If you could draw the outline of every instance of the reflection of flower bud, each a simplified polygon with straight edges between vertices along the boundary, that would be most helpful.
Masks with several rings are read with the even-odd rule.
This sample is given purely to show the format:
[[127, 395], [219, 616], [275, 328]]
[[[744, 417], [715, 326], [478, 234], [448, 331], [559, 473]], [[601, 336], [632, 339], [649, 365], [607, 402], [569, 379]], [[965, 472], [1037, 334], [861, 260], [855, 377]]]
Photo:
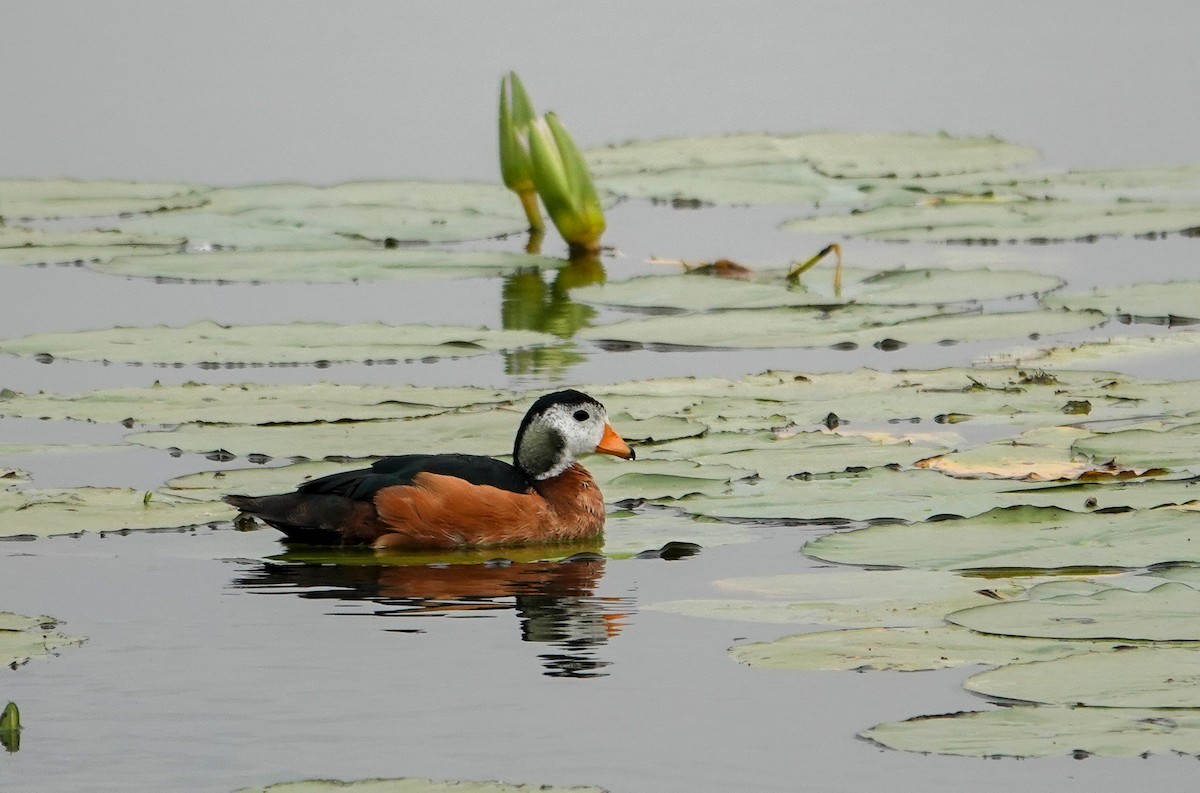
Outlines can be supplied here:
[[8, 752], [18, 752], [20, 745], [20, 730], [21, 730], [19, 709], [15, 703], [9, 702], [0, 715], [0, 742]]
[[566, 130], [553, 113], [547, 113], [544, 119], [532, 121], [529, 126], [529, 142], [535, 185], [545, 207], [556, 227], [573, 252], [596, 251], [606, 225], [603, 210], [583, 157]]

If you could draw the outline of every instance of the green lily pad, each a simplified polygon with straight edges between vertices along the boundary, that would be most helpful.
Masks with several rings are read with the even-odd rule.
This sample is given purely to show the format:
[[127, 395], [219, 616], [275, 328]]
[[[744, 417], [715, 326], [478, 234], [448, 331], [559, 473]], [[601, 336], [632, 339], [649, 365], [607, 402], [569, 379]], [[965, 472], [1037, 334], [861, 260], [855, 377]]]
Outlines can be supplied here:
[[670, 308], [692, 311], [834, 305], [844, 303], [867, 305], [934, 305], [980, 301], [1047, 292], [1063, 284], [1057, 277], [1016, 271], [982, 270], [933, 270], [929, 269], [877, 271], [846, 268], [843, 272], [843, 287], [840, 295], [834, 295], [832, 283], [815, 276], [800, 288], [790, 288], [782, 272], [762, 273], [755, 282], [685, 275], [639, 277], [627, 281], [583, 287], [572, 291], [572, 298], [582, 302], [641, 308]]
[[[765, 479], [782, 480], [792, 476], [843, 472], [853, 468], [871, 468], [892, 465], [908, 466], [931, 453], [946, 447], [927, 437], [909, 439], [868, 437], [828, 432], [804, 432], [785, 438], [728, 433], [711, 434], [699, 439], [668, 444], [654, 451], [658, 454], [678, 455], [699, 463], [728, 465], [750, 470]], [[722, 443], [737, 444], [732, 451], [719, 451]], [[712, 453], [702, 453], [707, 447]]]
[[1025, 706], [920, 717], [901, 722], [878, 725], [861, 733], [862, 737], [889, 748], [905, 751], [978, 757], [1064, 757], [1094, 755], [1104, 757], [1136, 757], [1148, 754], [1200, 754], [1200, 714], [1183, 710], [1141, 710]]
[[91, 391], [76, 395], [63, 395], [44, 392], [22, 394], [10, 391], [0, 391], [0, 415], [32, 418], [85, 420], [106, 423], [160, 425], [192, 422], [262, 424], [325, 421], [413, 418], [461, 407], [512, 404], [521, 397], [515, 393], [488, 388], [458, 387], [379, 386], [320, 383], [296, 385], [206, 384], [190, 382], [179, 385], [155, 385], [149, 388], [128, 388]]
[[199, 207], [206, 203], [208, 188], [184, 184], [142, 183], [99, 180], [94, 181], [60, 180], [0, 179], [0, 218], [9, 219], [110, 216], [131, 213], [145, 213], [163, 210]]
[[1163, 647], [1133, 647], [1113, 653], [1087, 654], [1049, 661], [1005, 667], [974, 675], [963, 684], [969, 691], [1006, 699], [1057, 705], [1078, 705], [1112, 708], [1200, 708], [1200, 691], [1194, 684], [1200, 672], [1200, 650], [1193, 648]]
[[907, 344], [974, 341], [1021, 337], [1030, 335], [1047, 336], [1090, 329], [1101, 321], [1101, 315], [1078, 312], [1034, 312], [932, 315], [928, 307], [848, 306], [829, 313], [791, 309], [734, 310], [713, 314], [690, 314], [625, 321], [582, 329], [577, 338], [637, 343], [722, 348], [807, 348], [840, 345], [868, 346], [898, 341]]
[[1168, 428], [1164, 430], [1132, 429], [1093, 434], [1075, 441], [1071, 448], [1075, 454], [1086, 455], [1095, 460], [1114, 460], [1118, 465], [1144, 468], [1157, 467], [1191, 471], [1200, 473], [1200, 422]]
[[1120, 588], [1106, 588], [1090, 594], [1071, 594], [985, 605], [951, 613], [946, 618], [949, 622], [983, 633], [1017, 636], [1068, 639], [1120, 639], [1162, 641], [1200, 641], [1200, 627], [1195, 618], [1196, 608], [1200, 606], [1200, 591], [1182, 583], [1169, 582], [1142, 593]]
[[159, 213], [120, 219], [112, 224], [123, 233], [179, 237], [185, 240], [187, 251], [200, 252], [226, 248], [235, 248], [243, 250], [277, 250], [374, 249], [378, 247], [374, 241], [340, 236], [327, 230], [281, 225], [271, 225], [249, 214], [219, 214], [207, 211], [189, 211]]
[[[1076, 513], [1058, 509], [1019, 506], [994, 509], [970, 518], [901, 525], [882, 525], [824, 536], [804, 546], [806, 555], [838, 563], [885, 565], [937, 570], [991, 568], [1048, 569], [1078, 567], [1140, 567], [1162, 562], [1200, 560], [1200, 549], [1192, 540], [1195, 530], [1195, 515], [1170, 508], [1117, 513]], [[974, 480], [973, 484], [987, 484], [992, 480]]]
[[1114, 651], [1119, 645], [1115, 643], [1081, 642], [1004, 637], [981, 634], [953, 626], [902, 628], [867, 628], [799, 634], [768, 642], [739, 645], [730, 649], [731, 657], [750, 666], [775, 669], [864, 671], [869, 670], [918, 671], [976, 665], [996, 666], [1050, 660], [1088, 652]]
[[482, 782], [460, 781], [438, 781], [414, 778], [398, 778], [394, 779], [371, 779], [348, 782], [326, 779], [279, 783], [264, 787], [244, 788], [235, 793], [607, 793], [602, 789], [594, 787], [556, 787], [541, 785], [509, 784], [496, 781]]
[[83, 231], [63, 232], [0, 226], [0, 265], [54, 264], [104, 261], [120, 256], [171, 252], [183, 245], [183, 239], [164, 236], [129, 234], [107, 231]]
[[420, 325], [392, 326], [382, 324], [336, 325], [324, 323], [295, 323], [286, 325], [226, 326], [206, 321], [180, 327], [124, 327], [85, 331], [35, 334], [18, 339], [0, 340], [0, 352], [31, 356], [45, 354], [58, 358], [164, 364], [226, 364], [315, 363], [323, 361], [410, 360], [434, 357], [462, 357], [557, 342], [553, 336], [536, 332]]
[[442, 278], [485, 277], [505, 274], [521, 268], [553, 269], [565, 264], [563, 260], [514, 253], [465, 250], [443, 250], [418, 247], [401, 247], [393, 249], [222, 251], [198, 254], [120, 256], [98, 264], [91, 269], [111, 274], [138, 277], [170, 278], [199, 281], [256, 282], [348, 282], [394, 280], [426, 280]]
[[83, 487], [74, 489], [0, 491], [0, 537], [31, 536], [42, 537], [88, 531], [92, 532], [186, 527], [227, 520], [236, 514], [232, 508], [214, 502], [183, 499], [162, 493], [152, 493], [148, 501], [144, 492], [121, 488], [101, 488]]
[[1027, 432], [1017, 436], [970, 449], [952, 452], [918, 461], [915, 465], [956, 477], [1016, 479], [1031, 481], [1073, 480], [1085, 477], [1102, 478], [1145, 474], [1150, 466], [1128, 468], [1109, 462], [1098, 462], [1072, 449], [1075, 442], [1086, 443], [1096, 436], [1086, 430], [1075, 427], [1048, 427]]
[[[781, 482], [735, 483], [728, 495], [687, 497], [671, 503], [690, 512], [714, 517], [765, 520], [797, 520], [814, 522], [891, 520], [918, 521], [943, 514], [968, 515], [977, 514], [997, 506], [1020, 502], [1020, 494], [1029, 484], [1002, 480], [963, 480], [921, 470], [899, 470], [883, 467], [787, 479]], [[888, 564], [894, 563], [872, 559], [847, 563]], [[837, 534], [827, 539], [847, 537], [851, 535]], [[820, 546], [817, 551], [824, 554], [826, 546]]]
[[524, 216], [517, 199], [504, 187], [496, 183], [474, 182], [448, 182], [407, 180], [346, 182], [329, 186], [318, 186], [301, 183], [278, 183], [213, 189], [207, 194], [209, 211], [232, 214], [254, 209], [304, 209], [346, 206], [384, 206], [423, 210], [453, 215], [505, 215], [520, 221]]
[[254, 225], [270, 229], [286, 228], [318, 234], [329, 234], [380, 241], [395, 240], [406, 242], [444, 242], [490, 238], [521, 231], [527, 222], [522, 218], [476, 214], [449, 214], [445, 212], [395, 206], [345, 205], [287, 209], [282, 208], [250, 209], [233, 216]]
[[218, 189], [207, 194], [208, 203], [201, 212], [176, 212], [119, 222], [121, 230], [157, 231], [186, 237], [194, 249], [216, 246], [251, 250], [274, 249], [333, 249], [355, 247], [354, 240], [382, 240], [443, 242], [490, 237], [521, 230], [527, 225], [518, 202], [499, 185], [464, 183], [403, 182], [361, 182], [322, 187], [299, 184], [277, 184]]
[[1200, 320], [1200, 281], [1176, 281], [1165, 283], [1139, 283], [1104, 289], [1097, 289], [1090, 293], [1080, 294], [1055, 294], [1045, 296], [1044, 301], [1048, 306], [1078, 310], [1092, 310], [1111, 315], [1129, 315], [1141, 317], [1167, 317]]
[[808, 163], [827, 177], [849, 178], [928, 175], [993, 170], [1030, 161], [1038, 155], [1035, 150], [990, 138], [956, 138], [946, 135], [916, 135], [858, 134], [830, 132], [789, 135], [748, 134], [638, 141], [618, 146], [589, 150], [585, 155], [591, 170], [603, 186], [605, 177], [615, 174], [676, 169], [788, 163]]
[[1057, 372], [1069, 369], [1089, 369], [1099, 367], [1118, 369], [1130, 364], [1144, 364], [1153, 357], [1194, 354], [1200, 347], [1200, 331], [1179, 330], [1168, 335], [1136, 337], [1117, 337], [1102, 341], [1093, 341], [1055, 347], [1027, 346], [989, 354], [980, 360], [980, 364], [1009, 367], [1031, 366], [1052, 368]]
[[0, 664], [14, 667], [25, 663], [33, 657], [50, 654], [65, 646], [82, 644], [87, 638], [80, 636], [70, 636], [55, 630], [60, 623], [55, 618], [44, 616], [32, 617], [20, 615], [9, 612], [0, 612]]
[[1197, 226], [1200, 206], [1157, 202], [1116, 203], [981, 199], [961, 202], [935, 202], [904, 206], [884, 206], [851, 214], [804, 217], [785, 222], [781, 228], [806, 234], [855, 236], [896, 241], [1068, 241], [1102, 236], [1143, 235], [1189, 230]]
[[1008, 579], [971, 579], [950, 573], [906, 570], [856, 571], [833, 571], [720, 580], [716, 585], [724, 590], [756, 594], [758, 598], [691, 599], [650, 604], [646, 609], [696, 617], [766, 623], [825, 624], [855, 627], [912, 627], [929, 628], [943, 625], [943, 616], [950, 611], [993, 601], [980, 590], [988, 590], [998, 597], [1015, 597], [1025, 591], [1025, 586]]

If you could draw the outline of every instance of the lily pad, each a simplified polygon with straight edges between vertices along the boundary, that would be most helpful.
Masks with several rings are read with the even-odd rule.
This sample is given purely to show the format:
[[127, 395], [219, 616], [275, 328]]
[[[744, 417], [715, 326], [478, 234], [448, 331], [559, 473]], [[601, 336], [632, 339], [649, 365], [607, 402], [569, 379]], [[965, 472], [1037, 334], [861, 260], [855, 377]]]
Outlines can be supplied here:
[[328, 234], [379, 241], [394, 240], [405, 242], [444, 242], [490, 238], [523, 230], [527, 221], [511, 216], [494, 216], [470, 213], [453, 215], [444, 212], [393, 206], [346, 205], [288, 209], [276, 208], [246, 210], [233, 216], [252, 225], [270, 229], [291, 229], [318, 234]]
[[1061, 371], [1068, 369], [1093, 369], [1101, 366], [1116, 369], [1131, 364], [1144, 365], [1151, 357], [1194, 354], [1200, 347], [1200, 331], [1179, 330], [1167, 335], [1111, 338], [1104, 341], [1093, 341], [1055, 347], [1027, 346], [989, 354], [980, 360], [981, 364], [999, 366], [1037, 366]]
[[1183, 710], [1141, 710], [1024, 706], [920, 717], [897, 723], [881, 724], [863, 732], [860, 736], [889, 748], [906, 751], [979, 757], [1062, 757], [1094, 755], [1104, 757], [1136, 757], [1148, 754], [1200, 754], [1200, 714]]
[[278, 183], [213, 189], [208, 195], [210, 211], [231, 214], [253, 209], [303, 209], [344, 206], [390, 206], [438, 212], [448, 215], [463, 214], [506, 215], [514, 219], [524, 218], [519, 204], [509, 191], [497, 183], [404, 180], [347, 182], [328, 186], [318, 186], [302, 183]]
[[730, 649], [730, 655], [743, 664], [763, 668], [803, 670], [877, 670], [918, 671], [976, 665], [996, 666], [1050, 660], [1088, 652], [1114, 651], [1118, 643], [1074, 642], [1040, 639], [1024, 639], [986, 635], [956, 627], [944, 626], [905, 628], [867, 628], [799, 634], [768, 642], [739, 645]]
[[901, 241], [1066, 241], [1105, 236], [1156, 234], [1188, 230], [1197, 226], [1200, 206], [1157, 202], [1108, 203], [1038, 200], [1008, 200], [983, 199], [963, 202], [934, 202], [905, 206], [884, 206], [852, 214], [805, 217], [784, 222], [782, 228], [807, 234], [859, 236], [868, 238]]
[[180, 249], [183, 239], [159, 235], [144, 235], [105, 231], [52, 231], [0, 226], [0, 265], [54, 264], [103, 261], [126, 255], [165, 253]]
[[90, 391], [73, 396], [42, 392], [24, 394], [0, 390], [0, 415], [44, 419], [69, 419], [111, 423], [160, 425], [190, 422], [259, 424], [410, 418], [471, 406], [507, 405], [523, 398], [516, 393], [494, 389], [470, 387], [378, 386], [320, 383], [296, 385], [206, 384], [191, 382], [178, 385], [157, 384], [148, 388], [127, 388]]
[[786, 163], [808, 163], [825, 176], [843, 178], [911, 176], [993, 170], [1030, 161], [1037, 156], [1036, 150], [989, 138], [956, 138], [946, 135], [917, 135], [857, 134], [830, 132], [789, 135], [749, 134], [640, 141], [588, 151], [585, 156], [594, 175], [601, 178], [614, 174], [676, 169]]
[[1200, 626], [1195, 618], [1196, 609], [1200, 607], [1200, 591], [1182, 583], [1170, 582], [1141, 593], [1120, 588], [1106, 588], [1092, 594], [1070, 594], [986, 605], [955, 612], [946, 617], [947, 621], [983, 633], [1017, 636], [1068, 639], [1121, 639], [1159, 641], [1200, 641]]
[[17, 219], [108, 216], [132, 213], [145, 213], [163, 210], [199, 207], [206, 203], [208, 187], [183, 184], [144, 183], [98, 180], [94, 181], [5, 179], [0, 181], [0, 216], [6, 220]]
[[849, 306], [830, 312], [789, 309], [735, 310], [712, 314], [692, 314], [625, 321], [582, 329], [577, 338], [637, 343], [722, 348], [807, 348], [840, 345], [871, 346], [898, 342], [911, 344], [1015, 338], [1033, 335], [1044, 336], [1086, 330], [1102, 321], [1101, 315], [1078, 312], [1031, 312], [934, 315], [928, 307]]
[[1075, 441], [1072, 445], [1072, 450], [1075, 454], [1086, 455], [1095, 460], [1113, 460], [1119, 465], [1133, 467], [1161, 467], [1200, 473], [1200, 422], [1173, 427], [1161, 431], [1146, 429], [1132, 429], [1093, 434]]
[[943, 625], [945, 613], [973, 605], [992, 602], [991, 597], [1015, 597], [1025, 591], [1025, 586], [1008, 579], [970, 579], [952, 573], [908, 570], [856, 571], [831, 571], [719, 580], [717, 587], [733, 592], [752, 593], [759, 598], [698, 599], [671, 601], [648, 605], [645, 609], [705, 618], [767, 623], [824, 624], [858, 627], [910, 627], [929, 628]]
[[835, 295], [830, 282], [816, 276], [800, 287], [789, 287], [783, 272], [763, 273], [753, 282], [685, 275], [639, 277], [626, 281], [585, 287], [571, 291], [572, 298], [582, 302], [641, 308], [670, 308], [692, 311], [834, 305], [844, 303], [867, 305], [935, 305], [972, 302], [1043, 293], [1058, 288], [1063, 282], [1054, 276], [1014, 271], [984, 270], [935, 270], [927, 269], [878, 271], [847, 268], [843, 271], [843, 287], [840, 295]]
[[951, 476], [967, 478], [994, 478], [1036, 481], [1071, 480], [1086, 477], [1096, 479], [1145, 474], [1151, 467], [1128, 468], [1109, 462], [1095, 462], [1084, 454], [1074, 452], [1072, 443], [1087, 442], [1096, 436], [1086, 430], [1075, 427], [1049, 427], [1027, 432], [1010, 439], [917, 461], [916, 466], [938, 471]]
[[497, 351], [556, 343], [555, 337], [531, 331], [417, 325], [395, 326], [381, 324], [337, 325], [322, 323], [295, 323], [286, 325], [226, 326], [206, 321], [180, 327], [125, 327], [84, 331], [35, 334], [18, 339], [0, 340], [0, 352], [31, 356], [45, 354], [58, 358], [164, 364], [250, 364], [413, 359], [480, 355]]
[[124, 233], [172, 236], [182, 238], [188, 251], [201, 252], [227, 248], [246, 250], [277, 250], [374, 249], [379, 246], [371, 240], [350, 238], [332, 233], [328, 230], [269, 224], [249, 214], [220, 214], [201, 210], [184, 212], [170, 212], [124, 218], [112, 224]]
[[101, 488], [83, 487], [74, 489], [0, 491], [0, 537], [33, 536], [41, 537], [90, 531], [90, 532], [184, 527], [231, 519], [236, 512], [231, 508], [211, 501], [187, 500], [161, 493], [151, 493], [148, 500], [145, 493], [123, 488]]
[[[1077, 567], [1140, 567], [1168, 561], [1200, 561], [1200, 548], [1192, 541], [1195, 531], [1195, 516], [1181, 510], [1159, 509], [1114, 513], [1078, 513], [1052, 508], [1018, 506], [994, 509], [970, 518], [901, 525], [878, 525], [859, 530], [828, 535], [805, 545], [807, 555], [828, 561], [851, 564], [887, 565], [937, 570], [993, 568], [1051, 569]], [[954, 506], [954, 501], [944, 501], [943, 506]], [[992, 480], [976, 480], [981, 485]]]
[[565, 264], [563, 260], [506, 252], [431, 249], [422, 247], [401, 247], [392, 249], [221, 251], [199, 254], [121, 256], [98, 264], [91, 269], [117, 275], [207, 281], [243, 282], [346, 282], [451, 278], [495, 276], [523, 268], [553, 269]]
[[1079, 705], [1110, 708], [1200, 708], [1200, 691], [1194, 683], [1200, 674], [1200, 650], [1193, 648], [1161, 647], [1133, 647], [1113, 653], [1087, 654], [1049, 661], [1005, 667], [974, 675], [963, 684], [967, 689], [985, 695], [1013, 700], [1068, 706]]
[[[920, 521], [943, 514], [971, 515], [1020, 500], [1019, 494], [1028, 484], [1001, 480], [963, 480], [921, 470], [898, 470], [882, 467], [787, 479], [781, 482], [735, 483], [728, 495], [687, 497], [672, 503], [690, 512], [714, 517], [765, 520], [802, 521], [819, 523], [881, 520]], [[837, 558], [823, 556], [827, 546], [817, 546], [818, 557], [855, 564], [903, 564], [890, 561], [846, 559]], [[837, 534], [826, 538], [830, 543], [852, 534]], [[903, 528], [879, 526], [879, 530]]]
[[1047, 295], [1044, 301], [1048, 306], [1078, 310], [1092, 310], [1111, 315], [1130, 315], [1140, 317], [1158, 317], [1183, 318], [1200, 321], [1200, 281], [1175, 281], [1166, 283], [1139, 283], [1104, 289], [1097, 289], [1090, 293], [1080, 294], [1061, 294]]
[[594, 787], [554, 787], [542, 785], [511, 784], [499, 782], [441, 781], [413, 778], [372, 779], [347, 782], [326, 779], [279, 783], [264, 787], [244, 788], [235, 793], [607, 793], [602, 789]]
[[30, 617], [7, 612], [0, 612], [0, 664], [14, 667], [25, 663], [33, 657], [50, 654], [65, 646], [82, 644], [87, 638], [80, 636], [69, 636], [56, 630], [60, 623], [55, 619], [47, 616]]

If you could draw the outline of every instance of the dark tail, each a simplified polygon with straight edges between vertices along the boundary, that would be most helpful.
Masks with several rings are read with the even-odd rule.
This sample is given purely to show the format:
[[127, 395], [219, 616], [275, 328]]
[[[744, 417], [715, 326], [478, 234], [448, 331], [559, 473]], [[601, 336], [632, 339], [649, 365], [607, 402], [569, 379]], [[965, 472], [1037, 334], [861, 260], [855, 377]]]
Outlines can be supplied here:
[[297, 493], [254, 497], [243, 495], [223, 495], [225, 502], [300, 541], [324, 543], [337, 542], [369, 542], [378, 535], [378, 519], [372, 503], [333, 495]]

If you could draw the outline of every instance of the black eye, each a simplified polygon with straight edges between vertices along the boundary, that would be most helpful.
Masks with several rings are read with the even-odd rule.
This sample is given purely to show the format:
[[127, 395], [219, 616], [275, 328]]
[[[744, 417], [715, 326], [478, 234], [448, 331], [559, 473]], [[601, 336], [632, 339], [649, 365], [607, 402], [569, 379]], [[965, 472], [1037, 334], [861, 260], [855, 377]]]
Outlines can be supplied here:
[[577, 410], [573, 415], [574, 419], [580, 422], [584, 422], [590, 419], [590, 414], [585, 410]]

